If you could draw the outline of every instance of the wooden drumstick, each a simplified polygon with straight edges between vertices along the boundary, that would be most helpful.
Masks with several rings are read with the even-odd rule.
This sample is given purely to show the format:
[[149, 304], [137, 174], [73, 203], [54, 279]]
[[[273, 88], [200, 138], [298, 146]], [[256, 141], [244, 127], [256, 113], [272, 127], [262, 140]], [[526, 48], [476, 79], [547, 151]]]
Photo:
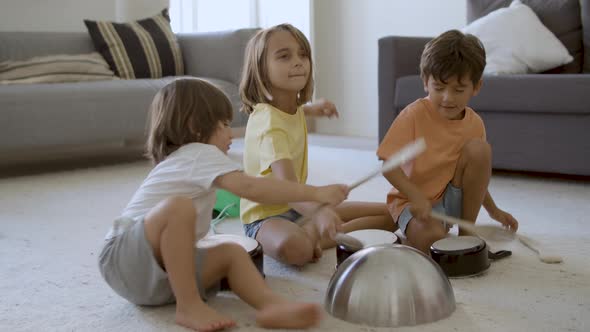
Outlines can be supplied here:
[[505, 240], [513, 240], [515, 237], [515, 233], [505, 228], [499, 226], [491, 225], [476, 225], [472, 222], [465, 220], [446, 215], [435, 211], [431, 211], [430, 216], [437, 219], [447, 222], [451, 224], [455, 224], [463, 228], [468, 231], [476, 234], [482, 237], [489, 238], [496, 240], [502, 239]]
[[[492, 237], [495, 239], [514, 239], [515, 237], [524, 245], [531, 250], [536, 253], [541, 261], [548, 264], [560, 263], [564, 260], [562, 257], [554, 253], [545, 251], [542, 247], [532, 239], [524, 235], [517, 234], [502, 227], [490, 225], [484, 226], [479, 226], [464, 220], [445, 215], [432, 210], [431, 216], [449, 223], [456, 224], [466, 229], [467, 230], [484, 237]], [[481, 233], [483, 229], [489, 232], [487, 236]]]
[[[377, 175], [390, 171], [402, 165], [412, 159], [425, 150], [426, 146], [424, 138], [420, 138], [415, 141], [407, 145], [397, 152], [384, 162], [382, 166], [367, 174], [349, 185], [349, 190], [352, 190], [365, 183]], [[309, 218], [314, 215], [323, 208], [330, 205], [327, 203], [323, 203], [315, 208], [309, 215], [300, 217], [295, 223], [299, 223]]]
[[425, 150], [426, 146], [424, 138], [420, 138], [415, 141], [407, 145], [400, 150], [385, 161], [382, 166], [369, 173], [363, 177], [354, 182], [349, 185], [349, 189], [351, 190], [365, 183], [377, 175], [390, 171], [402, 165], [412, 159]]

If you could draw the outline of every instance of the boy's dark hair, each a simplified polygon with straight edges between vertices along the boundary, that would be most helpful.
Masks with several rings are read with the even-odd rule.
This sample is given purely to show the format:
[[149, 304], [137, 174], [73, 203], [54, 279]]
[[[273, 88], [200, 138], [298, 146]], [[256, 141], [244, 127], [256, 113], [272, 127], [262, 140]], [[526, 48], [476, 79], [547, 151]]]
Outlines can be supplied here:
[[450, 30], [433, 39], [427, 43], [421, 57], [420, 67], [422, 80], [426, 80], [431, 76], [436, 80], [446, 83], [449, 78], [454, 77], [460, 80], [467, 75], [471, 80], [474, 86], [481, 80], [486, 63], [486, 58], [485, 49], [482, 43], [476, 36], [469, 34], [464, 34], [458, 30]]
[[218, 127], [220, 122], [231, 122], [233, 115], [233, 107], [227, 96], [220, 90], [211, 84], [201, 79], [191, 78], [187, 79], [177, 79], [160, 89], [154, 98], [149, 111], [148, 128], [148, 137], [146, 147], [146, 155], [154, 164], [158, 164], [174, 151], [186, 144], [196, 142], [206, 143]]

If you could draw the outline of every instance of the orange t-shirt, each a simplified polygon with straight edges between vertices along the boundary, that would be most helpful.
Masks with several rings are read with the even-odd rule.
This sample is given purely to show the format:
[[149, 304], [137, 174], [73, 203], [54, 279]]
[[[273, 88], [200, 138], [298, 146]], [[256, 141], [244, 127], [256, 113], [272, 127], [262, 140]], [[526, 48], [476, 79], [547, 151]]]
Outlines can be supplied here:
[[[433, 203], [441, 199], [446, 187], [453, 177], [462, 148], [467, 141], [476, 138], [485, 139], [485, 129], [482, 119], [470, 108], [466, 106], [464, 118], [457, 120], [450, 120], [445, 118], [434, 109], [428, 98], [422, 98], [407, 106], [396, 118], [386, 134], [377, 151], [377, 156], [384, 161], [404, 146], [421, 137], [425, 138], [426, 150], [415, 159], [402, 166], [402, 169], [412, 183], [416, 185], [426, 196]], [[408, 198], [394, 187], [387, 196], [387, 204], [393, 217], [396, 222], [403, 209], [408, 203]]]

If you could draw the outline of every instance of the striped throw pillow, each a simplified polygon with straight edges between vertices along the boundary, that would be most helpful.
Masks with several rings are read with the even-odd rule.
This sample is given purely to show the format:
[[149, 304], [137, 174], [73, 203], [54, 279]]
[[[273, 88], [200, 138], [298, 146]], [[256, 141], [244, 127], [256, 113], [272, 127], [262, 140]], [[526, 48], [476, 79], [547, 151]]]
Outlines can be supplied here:
[[83, 20], [86, 26], [97, 51], [101, 53], [112, 69], [118, 76], [125, 79], [144, 78], [158, 78], [166, 76], [178, 76], [184, 74], [182, 55], [176, 38], [171, 28], [168, 9], [164, 9], [160, 14], [149, 18], [127, 23], [117, 23], [105, 21], [99, 21]]
[[14, 61], [12, 60], [0, 62], [0, 85], [9, 84], [61, 83], [68, 82], [94, 81], [120, 79], [113, 72], [103, 58], [99, 53], [94, 52], [89, 54], [78, 54], [72, 55], [64, 54], [41, 56], [31, 58], [26, 60]]

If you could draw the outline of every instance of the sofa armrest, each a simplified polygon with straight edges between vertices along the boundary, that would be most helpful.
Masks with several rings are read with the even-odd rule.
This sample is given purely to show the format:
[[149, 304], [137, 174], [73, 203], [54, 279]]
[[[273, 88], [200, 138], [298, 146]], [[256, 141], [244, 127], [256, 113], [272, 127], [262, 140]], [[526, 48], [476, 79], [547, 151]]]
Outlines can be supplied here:
[[253, 28], [228, 31], [182, 34], [177, 34], [177, 38], [182, 51], [185, 68], [185, 74], [190, 76], [214, 78], [225, 80], [239, 85], [246, 44], [258, 29]]
[[388, 36], [379, 39], [378, 44], [378, 88], [379, 110], [379, 141], [381, 141], [392, 123], [396, 115], [395, 110], [395, 100], [396, 82], [399, 77], [419, 74], [419, 65], [422, 52], [426, 43], [432, 39], [431, 37], [410, 37]]

